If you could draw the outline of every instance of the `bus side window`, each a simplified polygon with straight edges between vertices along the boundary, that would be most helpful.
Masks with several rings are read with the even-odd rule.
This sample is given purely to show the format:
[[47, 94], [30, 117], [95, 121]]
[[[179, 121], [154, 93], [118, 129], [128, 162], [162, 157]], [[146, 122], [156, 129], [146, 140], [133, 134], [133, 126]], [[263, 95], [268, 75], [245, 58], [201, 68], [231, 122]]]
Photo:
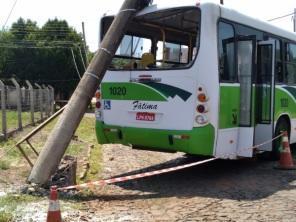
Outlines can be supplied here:
[[275, 82], [278, 83], [282, 83], [284, 82], [283, 69], [282, 52], [282, 42], [278, 39], [276, 39], [272, 37], [271, 36], [270, 40], [275, 40], [276, 44], [275, 64]]
[[232, 25], [223, 22], [219, 22], [219, 71], [220, 81], [223, 82], [236, 82], [237, 78], [235, 70], [235, 55], [234, 38], [234, 29]]
[[279, 83], [283, 83], [284, 81], [282, 67], [282, 61], [276, 61], [275, 74], [276, 82]]
[[288, 84], [296, 84], [296, 44], [288, 43], [286, 45], [286, 49], [285, 66], [285, 77], [284, 82]]

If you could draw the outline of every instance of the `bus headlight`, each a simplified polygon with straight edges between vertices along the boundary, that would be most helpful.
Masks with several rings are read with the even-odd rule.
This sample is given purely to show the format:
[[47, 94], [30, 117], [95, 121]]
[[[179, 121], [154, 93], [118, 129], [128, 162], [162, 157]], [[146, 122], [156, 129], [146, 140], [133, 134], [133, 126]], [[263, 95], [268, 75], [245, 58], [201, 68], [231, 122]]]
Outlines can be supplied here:
[[208, 120], [206, 116], [204, 115], [200, 115], [196, 116], [195, 120], [197, 124], [203, 125], [209, 122], [208, 121]]

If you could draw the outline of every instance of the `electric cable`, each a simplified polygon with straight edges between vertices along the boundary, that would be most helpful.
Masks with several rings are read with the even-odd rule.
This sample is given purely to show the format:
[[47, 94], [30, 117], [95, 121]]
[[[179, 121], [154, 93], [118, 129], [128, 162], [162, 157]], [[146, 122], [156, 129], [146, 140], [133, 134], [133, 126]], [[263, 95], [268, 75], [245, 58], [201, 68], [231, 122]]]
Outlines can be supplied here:
[[80, 80], [81, 78], [81, 76], [79, 72], [78, 67], [76, 62], [75, 57], [73, 50], [73, 48], [71, 48], [71, 51], [74, 64], [76, 70]]
[[268, 21], [272, 21], [284, 18], [290, 16], [294, 15], [295, 13], [294, 12], [286, 15], [285, 15], [277, 17], [267, 20]]
[[16, 5], [18, 0], [15, 0], [15, 1], [10, 11], [10, 13], [9, 13], [7, 18], [5, 22], [4, 23], [2, 30], [4, 30], [7, 23]]

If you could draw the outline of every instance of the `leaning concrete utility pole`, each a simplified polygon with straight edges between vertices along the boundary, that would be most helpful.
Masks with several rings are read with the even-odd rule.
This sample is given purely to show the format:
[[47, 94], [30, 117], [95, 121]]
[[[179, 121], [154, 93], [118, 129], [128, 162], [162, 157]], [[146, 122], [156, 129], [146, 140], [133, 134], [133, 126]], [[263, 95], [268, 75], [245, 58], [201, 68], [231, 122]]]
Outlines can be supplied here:
[[45, 144], [32, 170], [28, 179], [28, 182], [35, 183], [41, 185], [45, 185], [50, 177], [54, 174], [70, 142], [72, 137], [80, 122], [96, 90], [99, 86], [110, 63], [127, 29], [127, 25], [134, 17], [136, 13], [149, 5], [153, 1], [149, 0], [125, 0], [119, 12], [115, 18], [104, 38], [96, 54], [88, 67], [62, 115], [56, 124]]

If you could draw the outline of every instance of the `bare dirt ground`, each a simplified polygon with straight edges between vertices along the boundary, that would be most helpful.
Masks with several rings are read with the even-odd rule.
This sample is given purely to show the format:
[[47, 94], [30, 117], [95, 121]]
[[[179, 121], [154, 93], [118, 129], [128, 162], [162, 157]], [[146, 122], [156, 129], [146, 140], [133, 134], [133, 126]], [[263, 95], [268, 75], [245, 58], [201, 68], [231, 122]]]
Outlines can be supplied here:
[[[81, 201], [87, 213], [77, 211], [76, 216], [82, 221], [296, 221], [296, 171], [280, 171], [273, 169], [274, 162], [254, 160], [224, 161], [220, 160], [203, 165], [180, 171], [167, 174], [109, 186], [99, 189], [94, 196], [90, 196], [88, 200]], [[103, 150], [103, 178], [121, 175], [127, 175], [149, 170], [172, 166], [193, 161], [189, 158], [185, 158], [180, 154], [168, 154], [134, 150], [130, 148], [118, 145], [104, 145]], [[75, 221], [72, 217], [67, 221]]]

